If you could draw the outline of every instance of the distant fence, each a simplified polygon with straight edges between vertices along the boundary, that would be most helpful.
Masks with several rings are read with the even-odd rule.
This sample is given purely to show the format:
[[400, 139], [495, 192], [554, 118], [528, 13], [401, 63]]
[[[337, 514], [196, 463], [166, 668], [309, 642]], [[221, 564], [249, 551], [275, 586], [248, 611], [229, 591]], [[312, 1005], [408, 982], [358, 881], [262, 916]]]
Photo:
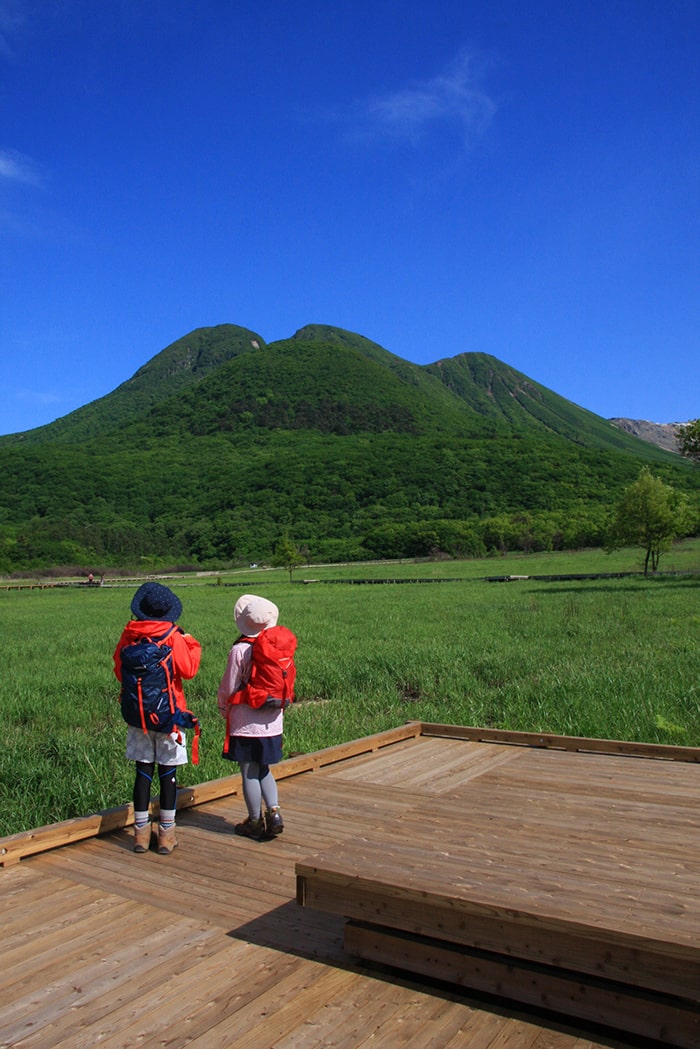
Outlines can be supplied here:
[[[650, 580], [679, 577], [700, 578], [700, 569], [696, 570], [672, 571], [650, 573], [646, 577], [642, 571], [599, 573], [567, 573], [532, 575], [527, 574], [510, 574], [481, 577], [407, 577], [326, 579], [316, 578], [293, 579], [292, 583], [298, 585], [329, 584], [336, 585], [362, 585], [431, 584], [485, 582], [491, 583], [527, 581], [546, 582], [589, 581], [630, 578], [646, 578]], [[107, 583], [80, 581], [49, 581], [0, 584], [0, 590], [18, 590], [68, 588], [91, 589], [122, 587], [132, 587], [139, 584], [139, 580], [115, 580]], [[278, 584], [279, 580], [258, 579], [254, 581], [209, 582], [204, 585], [241, 589]], [[178, 588], [193, 585], [184, 580], [178, 579]]]

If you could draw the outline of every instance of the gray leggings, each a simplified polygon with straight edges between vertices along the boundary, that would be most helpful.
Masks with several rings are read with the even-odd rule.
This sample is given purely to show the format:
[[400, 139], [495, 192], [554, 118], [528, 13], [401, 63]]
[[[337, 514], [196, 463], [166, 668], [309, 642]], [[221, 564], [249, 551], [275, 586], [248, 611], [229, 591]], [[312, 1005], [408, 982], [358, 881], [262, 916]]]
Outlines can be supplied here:
[[268, 765], [261, 765], [256, 762], [240, 763], [244, 801], [251, 819], [258, 819], [261, 814], [263, 801], [267, 810], [278, 805], [278, 794], [276, 782]]

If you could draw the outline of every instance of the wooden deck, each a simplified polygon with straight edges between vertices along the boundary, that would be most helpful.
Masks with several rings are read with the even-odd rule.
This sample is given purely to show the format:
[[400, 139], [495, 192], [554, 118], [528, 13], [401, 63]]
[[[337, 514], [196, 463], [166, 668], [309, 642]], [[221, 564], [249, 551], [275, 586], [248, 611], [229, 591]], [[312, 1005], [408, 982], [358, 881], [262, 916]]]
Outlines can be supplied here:
[[[0, 1045], [42, 1049], [144, 1046], [267, 1049], [410, 1047], [418, 1049], [628, 1049], [652, 1034], [665, 1045], [698, 1046], [700, 907], [700, 751], [490, 733], [417, 724], [277, 766], [286, 832], [273, 842], [256, 843], [235, 837], [232, 825], [244, 815], [238, 776], [182, 792], [178, 849], [169, 857], [132, 854], [129, 807], [0, 841], [0, 949]], [[581, 990], [594, 1007], [579, 1021]]]

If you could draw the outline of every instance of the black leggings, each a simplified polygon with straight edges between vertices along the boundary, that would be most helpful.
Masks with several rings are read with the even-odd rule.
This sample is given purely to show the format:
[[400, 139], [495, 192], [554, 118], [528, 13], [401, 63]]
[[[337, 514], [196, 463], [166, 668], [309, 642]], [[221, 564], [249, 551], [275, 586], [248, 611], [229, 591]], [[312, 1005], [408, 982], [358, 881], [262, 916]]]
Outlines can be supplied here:
[[[136, 762], [136, 772], [133, 795], [134, 811], [146, 812], [149, 807], [152, 782], [155, 770], [155, 763]], [[159, 765], [158, 768], [160, 784], [160, 808], [166, 810], [174, 810], [176, 806], [177, 791], [176, 772], [177, 766]]]

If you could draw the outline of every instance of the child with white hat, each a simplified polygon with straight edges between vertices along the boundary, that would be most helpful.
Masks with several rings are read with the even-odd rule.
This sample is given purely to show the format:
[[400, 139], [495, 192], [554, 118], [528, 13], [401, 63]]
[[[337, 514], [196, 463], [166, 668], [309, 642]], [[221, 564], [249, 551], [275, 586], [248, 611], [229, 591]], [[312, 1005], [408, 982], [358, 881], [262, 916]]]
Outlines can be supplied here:
[[228, 742], [223, 757], [238, 763], [241, 771], [243, 794], [249, 816], [235, 827], [236, 833], [257, 840], [274, 837], [283, 831], [284, 825], [279, 805], [277, 785], [270, 767], [282, 759], [284, 703], [272, 699], [257, 708], [231, 700], [250, 680], [253, 658], [252, 644], [261, 632], [277, 625], [279, 610], [273, 602], [255, 595], [243, 594], [234, 606], [234, 617], [240, 636], [230, 650], [225, 671], [218, 690], [218, 703], [221, 714], [227, 719]]

